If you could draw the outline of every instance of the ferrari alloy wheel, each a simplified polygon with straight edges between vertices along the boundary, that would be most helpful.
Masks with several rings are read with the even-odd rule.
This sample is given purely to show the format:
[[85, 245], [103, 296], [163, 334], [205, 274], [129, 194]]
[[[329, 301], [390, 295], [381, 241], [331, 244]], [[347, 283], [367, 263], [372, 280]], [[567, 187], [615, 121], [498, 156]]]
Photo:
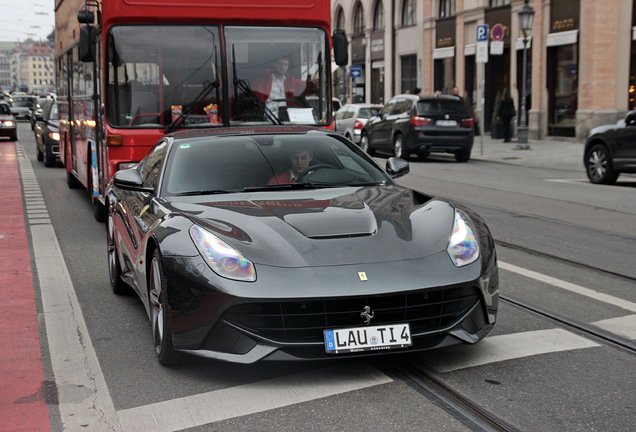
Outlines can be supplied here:
[[114, 235], [113, 216], [109, 214], [107, 222], [107, 252], [109, 277], [111, 288], [114, 294], [121, 295], [129, 293], [130, 290], [128, 286], [122, 279], [122, 275], [120, 263], [117, 250], [115, 244]]
[[612, 167], [612, 160], [607, 147], [601, 144], [597, 144], [592, 147], [589, 152], [586, 159], [586, 172], [589, 179], [592, 183], [599, 184], [614, 184], [619, 175]]
[[170, 324], [170, 320], [167, 311], [167, 285], [165, 279], [161, 260], [161, 256], [158, 250], [155, 250], [151, 262], [149, 279], [148, 283], [149, 291], [149, 298], [150, 314], [155, 352], [160, 363], [165, 366], [171, 366], [180, 364], [182, 360], [183, 354], [176, 351], [173, 346]]

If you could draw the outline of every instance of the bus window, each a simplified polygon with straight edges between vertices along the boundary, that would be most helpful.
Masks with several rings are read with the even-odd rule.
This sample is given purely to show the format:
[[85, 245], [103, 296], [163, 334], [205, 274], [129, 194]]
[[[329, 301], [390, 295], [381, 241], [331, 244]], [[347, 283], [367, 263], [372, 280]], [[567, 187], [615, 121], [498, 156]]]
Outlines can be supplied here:
[[222, 103], [219, 87], [210, 85], [220, 80], [220, 61], [218, 29], [212, 26], [168, 25], [121, 25], [112, 27], [109, 33], [107, 47], [107, 92], [104, 97], [108, 123], [112, 126], [133, 128], [164, 127], [169, 124], [186, 108], [191, 109], [191, 114], [184, 121], [182, 127], [195, 124], [218, 125], [222, 123], [220, 115]]
[[294, 123], [316, 125], [325, 125], [331, 122], [331, 105], [328, 101], [328, 86], [329, 54], [326, 55], [327, 39], [326, 34], [321, 29], [313, 28], [271, 27], [251, 27], [227, 26], [225, 32], [229, 80], [232, 85], [229, 90], [232, 103], [230, 120], [232, 124], [251, 123]]

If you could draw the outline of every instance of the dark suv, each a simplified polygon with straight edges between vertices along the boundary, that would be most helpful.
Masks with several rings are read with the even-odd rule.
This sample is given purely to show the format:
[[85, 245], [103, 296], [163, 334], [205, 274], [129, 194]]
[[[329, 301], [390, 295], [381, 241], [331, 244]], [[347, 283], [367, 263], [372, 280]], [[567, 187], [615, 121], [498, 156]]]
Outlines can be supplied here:
[[432, 152], [453, 153], [457, 161], [464, 162], [469, 161], [474, 139], [474, 120], [461, 97], [447, 95], [433, 96], [420, 96], [404, 94], [391, 98], [377, 116], [371, 118], [362, 130], [360, 147], [371, 155], [377, 150], [392, 152], [395, 156], [407, 159], [414, 153], [424, 160]]

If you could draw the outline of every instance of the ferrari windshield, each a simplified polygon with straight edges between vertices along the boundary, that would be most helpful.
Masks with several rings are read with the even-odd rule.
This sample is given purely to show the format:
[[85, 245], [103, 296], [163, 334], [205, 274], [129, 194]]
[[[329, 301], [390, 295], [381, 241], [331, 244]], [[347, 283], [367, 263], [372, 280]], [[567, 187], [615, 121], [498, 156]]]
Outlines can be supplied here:
[[[329, 101], [327, 38], [325, 32], [316, 28], [179, 25], [119, 25], [111, 28], [107, 37], [106, 115], [109, 125], [120, 128], [163, 128], [167, 132], [179, 128], [248, 124], [276, 124], [289, 123], [315, 125], [323, 125], [329, 123], [331, 113]], [[313, 99], [311, 105], [307, 102], [307, 98]], [[222, 49], [222, 40], [227, 46]]]
[[292, 190], [306, 188], [356, 187], [393, 184], [392, 180], [358, 148], [336, 135], [319, 134], [315, 135], [295, 134], [213, 136], [188, 139], [182, 138], [175, 140], [168, 157], [162, 187], [163, 195], [213, 194], [235, 192], [252, 192], [274, 190]]

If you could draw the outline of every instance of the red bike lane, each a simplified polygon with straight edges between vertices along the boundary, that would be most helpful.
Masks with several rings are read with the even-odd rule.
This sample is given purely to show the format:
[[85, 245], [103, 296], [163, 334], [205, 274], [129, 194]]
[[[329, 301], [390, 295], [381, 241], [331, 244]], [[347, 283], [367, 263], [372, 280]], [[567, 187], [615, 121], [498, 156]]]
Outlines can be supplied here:
[[18, 159], [14, 141], [0, 141], [0, 263], [0, 294], [2, 298], [0, 309], [0, 432], [27, 431], [50, 431], [50, 425], [42, 360], [32, 269], [24, 213], [23, 199], [20, 179]]

